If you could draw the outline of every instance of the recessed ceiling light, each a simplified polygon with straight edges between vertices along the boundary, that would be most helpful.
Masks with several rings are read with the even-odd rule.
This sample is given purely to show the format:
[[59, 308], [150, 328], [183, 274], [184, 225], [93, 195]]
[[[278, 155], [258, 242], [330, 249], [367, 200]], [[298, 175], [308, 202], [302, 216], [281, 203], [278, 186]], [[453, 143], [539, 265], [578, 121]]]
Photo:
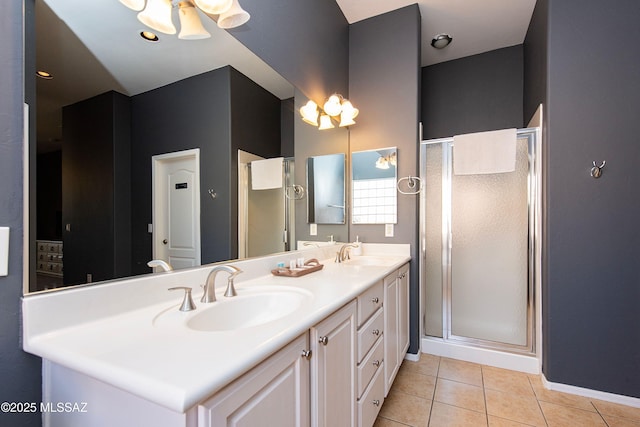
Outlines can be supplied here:
[[141, 37], [146, 40], [150, 42], [158, 42], [159, 40], [158, 36], [154, 33], [149, 31], [141, 31], [140, 34]]
[[43, 79], [51, 80], [53, 77], [51, 73], [42, 70], [38, 70], [36, 73], [37, 76]]
[[431, 44], [434, 48], [438, 49], [442, 49], [449, 45], [452, 41], [452, 37], [448, 34], [444, 33], [436, 35], [433, 39], [432, 38]]

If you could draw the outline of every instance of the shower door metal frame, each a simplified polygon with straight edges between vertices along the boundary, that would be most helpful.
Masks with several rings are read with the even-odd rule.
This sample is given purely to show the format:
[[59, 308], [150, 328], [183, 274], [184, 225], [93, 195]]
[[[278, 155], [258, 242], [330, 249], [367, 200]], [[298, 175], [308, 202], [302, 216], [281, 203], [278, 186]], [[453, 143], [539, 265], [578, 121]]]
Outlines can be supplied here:
[[[422, 141], [420, 145], [420, 177], [422, 182], [426, 182], [426, 149], [428, 145], [442, 144], [442, 250], [442, 323], [443, 327], [442, 338], [445, 342], [449, 342], [501, 351], [530, 355], [535, 354], [535, 312], [534, 308], [536, 275], [536, 230], [538, 219], [538, 169], [537, 165], [538, 157], [537, 144], [539, 140], [539, 128], [526, 128], [517, 130], [517, 139], [527, 138], [529, 163], [529, 170], [527, 175], [528, 207], [528, 273], [527, 296], [527, 336], [525, 345], [512, 344], [455, 335], [451, 331], [452, 290], [451, 267], [452, 231], [451, 226], [452, 157], [453, 137], [443, 138]], [[420, 202], [420, 260], [419, 264], [421, 289], [426, 289], [426, 196], [426, 188], [421, 191]], [[424, 312], [422, 312], [422, 321], [421, 330], [426, 330]], [[426, 293], [421, 291], [421, 296]]]

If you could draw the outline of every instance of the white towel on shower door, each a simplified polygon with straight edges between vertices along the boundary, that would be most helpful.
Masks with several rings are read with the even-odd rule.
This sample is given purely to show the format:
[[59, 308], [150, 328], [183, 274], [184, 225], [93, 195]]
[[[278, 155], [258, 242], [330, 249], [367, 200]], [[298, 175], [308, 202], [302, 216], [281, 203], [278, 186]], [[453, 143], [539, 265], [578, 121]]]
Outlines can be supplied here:
[[517, 130], [514, 128], [494, 131], [457, 135], [453, 137], [453, 158], [454, 174], [459, 175], [487, 174], [511, 172], [515, 171]]
[[282, 169], [283, 161], [283, 157], [279, 157], [262, 160], [251, 161], [251, 182], [253, 190], [260, 190], [281, 188], [283, 184], [283, 173]]

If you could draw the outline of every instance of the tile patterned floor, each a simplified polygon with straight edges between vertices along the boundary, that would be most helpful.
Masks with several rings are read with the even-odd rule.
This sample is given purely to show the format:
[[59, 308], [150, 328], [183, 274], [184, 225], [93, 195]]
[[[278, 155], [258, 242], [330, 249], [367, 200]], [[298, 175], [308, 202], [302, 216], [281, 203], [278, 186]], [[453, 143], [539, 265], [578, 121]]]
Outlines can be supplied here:
[[527, 374], [456, 360], [423, 354], [419, 362], [404, 361], [388, 397], [384, 403], [374, 427], [482, 427], [511, 427], [534, 426], [565, 427], [640, 427], [640, 409], [569, 394], [547, 390], [543, 387], [540, 376]]

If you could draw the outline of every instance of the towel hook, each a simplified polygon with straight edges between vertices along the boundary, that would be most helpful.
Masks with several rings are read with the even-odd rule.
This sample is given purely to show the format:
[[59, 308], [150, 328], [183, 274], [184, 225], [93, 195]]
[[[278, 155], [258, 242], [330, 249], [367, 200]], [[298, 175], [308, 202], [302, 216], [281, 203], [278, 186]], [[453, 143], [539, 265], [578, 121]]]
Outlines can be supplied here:
[[285, 192], [285, 197], [289, 199], [296, 200], [300, 200], [304, 198], [305, 192], [305, 190], [303, 186], [296, 184], [286, 187]]
[[600, 178], [602, 174], [602, 170], [606, 164], [606, 161], [602, 161], [602, 164], [598, 167], [596, 161], [593, 161], [593, 166], [590, 173], [591, 177], [592, 177], [596, 179]]
[[[397, 185], [397, 189], [401, 194], [412, 195], [420, 193], [422, 186], [422, 181], [420, 177], [406, 176], [408, 177], [403, 177], [398, 180]], [[401, 183], [406, 181], [406, 185], [410, 191], [405, 191], [401, 190]]]

